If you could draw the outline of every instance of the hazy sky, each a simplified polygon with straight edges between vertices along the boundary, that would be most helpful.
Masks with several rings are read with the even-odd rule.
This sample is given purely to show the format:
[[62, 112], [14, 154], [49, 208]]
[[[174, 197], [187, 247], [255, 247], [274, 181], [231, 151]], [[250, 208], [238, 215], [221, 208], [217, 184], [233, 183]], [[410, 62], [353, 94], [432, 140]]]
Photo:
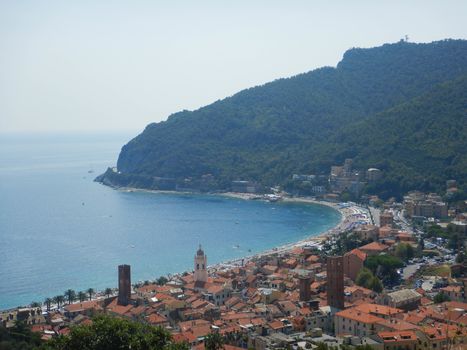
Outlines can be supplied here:
[[199, 1], [129, 1], [68, 0], [48, 1], [0, 0], [0, 132], [19, 131], [142, 130], [147, 123], [166, 119], [168, 115], [183, 109], [195, 109], [249, 87], [314, 69], [326, 65], [335, 66], [346, 50], [352, 47], [370, 47], [397, 41], [407, 34], [410, 41], [425, 42], [447, 38], [467, 38], [467, 1], [406, 1], [347, 0], [339, 1], [253, 1]]

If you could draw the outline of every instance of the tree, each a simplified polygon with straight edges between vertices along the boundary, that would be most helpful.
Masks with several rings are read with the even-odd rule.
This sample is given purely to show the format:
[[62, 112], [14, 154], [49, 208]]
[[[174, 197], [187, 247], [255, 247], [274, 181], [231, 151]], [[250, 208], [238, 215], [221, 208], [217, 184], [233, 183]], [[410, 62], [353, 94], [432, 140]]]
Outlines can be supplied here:
[[205, 337], [204, 341], [206, 350], [216, 350], [223, 349], [224, 347], [224, 340], [222, 336], [217, 332], [216, 332], [209, 334]]
[[368, 269], [366, 268], [362, 268], [359, 272], [356, 278], [356, 284], [363, 287], [367, 288], [368, 285], [371, 281], [374, 276], [372, 272]]
[[84, 302], [82, 301], [86, 300], [87, 296], [87, 293], [83, 291], [79, 291], [81, 292], [78, 292], [78, 299], [80, 302]]
[[367, 258], [365, 262], [365, 266], [370, 270], [386, 284], [390, 284], [395, 282], [400, 278], [396, 270], [403, 267], [403, 262], [397, 257], [386, 254], [371, 256]]
[[64, 303], [65, 299], [66, 298], [62, 295], [58, 295], [54, 297], [53, 300], [57, 305], [58, 308], [60, 308], [60, 305]]
[[70, 289], [68, 289], [68, 290], [64, 292], [64, 295], [68, 301], [68, 305], [69, 304], [73, 303], [74, 300], [76, 300], [76, 292], [74, 290]]
[[407, 243], [399, 243], [396, 248], [396, 250], [395, 255], [401, 259], [405, 261], [407, 261], [413, 258], [414, 254], [414, 251], [413, 246]]
[[40, 302], [34, 301], [31, 303], [31, 307], [41, 307], [42, 305], [42, 303]]
[[93, 318], [93, 324], [72, 326], [68, 335], [60, 336], [51, 340], [45, 345], [45, 349], [50, 350], [96, 350], [119, 349], [145, 350], [150, 349], [173, 350], [188, 350], [186, 343], [174, 343], [169, 332], [161, 327], [154, 327], [150, 325], [129, 320], [117, 318], [106, 315], [100, 315]]
[[92, 297], [95, 292], [93, 288], [89, 288], [87, 289], [87, 293], [89, 296], [89, 300], [92, 300]]
[[366, 268], [362, 268], [358, 274], [356, 280], [356, 284], [379, 293], [383, 290], [383, 286], [379, 278], [374, 275], [370, 270]]
[[50, 311], [51, 304], [53, 301], [54, 300], [50, 298], [46, 298], [44, 302], [46, 306], [46, 310], [49, 311]]
[[110, 294], [111, 296], [113, 292], [111, 288], [106, 288], [104, 292], [108, 299], [110, 296]]
[[460, 264], [464, 262], [465, 260], [465, 252], [461, 250], [462, 251], [459, 251], [456, 257], [456, 260], [455, 258], [456, 263]]
[[[464, 235], [458, 232], [453, 232], [455, 233], [450, 233], [450, 235], [448, 243], [448, 247], [453, 250], [457, 252], [463, 245], [465, 239]], [[448, 230], [450, 227], [451, 226], [448, 226]]]
[[30, 326], [22, 321], [16, 321], [13, 327], [7, 329], [0, 324], [0, 349], [10, 350], [30, 350], [37, 349], [41, 344], [40, 334], [32, 332]]
[[435, 304], [436, 303], [441, 303], [446, 301], [450, 301], [450, 297], [445, 294], [441, 292], [437, 294], [436, 294], [433, 300]]
[[423, 251], [425, 248], [424, 238], [422, 236], [419, 241], [419, 246], [421, 251]]
[[423, 255], [423, 251], [425, 248], [424, 238], [422, 237], [420, 237], [420, 238], [417, 245], [416, 254], [417, 256], [421, 256]]
[[168, 281], [168, 279], [164, 276], [162, 276], [157, 279], [157, 284], [163, 286], [161, 285], [165, 285]]
[[382, 282], [381, 281], [378, 277], [374, 276], [373, 277], [370, 281], [369, 285], [369, 289], [370, 289], [378, 293], [382, 292], [383, 288]]

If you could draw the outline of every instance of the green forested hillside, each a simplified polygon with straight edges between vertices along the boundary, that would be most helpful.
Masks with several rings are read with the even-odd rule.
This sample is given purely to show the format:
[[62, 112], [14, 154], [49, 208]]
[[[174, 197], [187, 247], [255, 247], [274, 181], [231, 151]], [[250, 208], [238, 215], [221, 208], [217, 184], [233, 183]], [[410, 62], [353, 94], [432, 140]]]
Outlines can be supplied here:
[[213, 174], [216, 188], [227, 189], [232, 179], [257, 180], [266, 185], [285, 184], [293, 173], [328, 173], [330, 165], [340, 163], [347, 157], [354, 157], [358, 167], [379, 166], [386, 172], [383, 181], [368, 190], [376, 192], [387, 192], [388, 187], [400, 192], [414, 188], [438, 190], [446, 178], [455, 178], [464, 184], [466, 179], [466, 116], [465, 76], [467, 72], [467, 40], [446, 40], [427, 44], [418, 44], [402, 42], [369, 49], [350, 49], [336, 68], [326, 67], [286, 79], [280, 79], [265, 85], [244, 90], [233, 96], [194, 111], [183, 111], [170, 116], [167, 121], [148, 125], [144, 131], [122, 148], [118, 161], [119, 174], [113, 174], [112, 183], [117, 184], [150, 187], [152, 177], [174, 178], [179, 182], [186, 178], [198, 179], [205, 174]]
[[[334, 156], [347, 155], [354, 158], [356, 167], [366, 168], [374, 166], [384, 170], [384, 178], [367, 189], [371, 192], [389, 195], [393, 193], [399, 194], [411, 189], [417, 189], [426, 191], [444, 188], [444, 184], [447, 179], [456, 179], [465, 185], [467, 170], [467, 94], [467, 74], [458, 79], [440, 84], [431, 91], [388, 110], [362, 120], [345, 128], [341, 135], [334, 137], [334, 143], [340, 147], [334, 150]], [[323, 151], [329, 155], [329, 149], [324, 147]]]

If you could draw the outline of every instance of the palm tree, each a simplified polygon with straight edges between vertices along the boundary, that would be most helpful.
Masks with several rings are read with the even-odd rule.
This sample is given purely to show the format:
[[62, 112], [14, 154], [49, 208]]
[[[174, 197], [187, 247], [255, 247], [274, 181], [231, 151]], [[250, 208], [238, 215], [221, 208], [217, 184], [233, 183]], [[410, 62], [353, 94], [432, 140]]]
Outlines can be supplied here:
[[50, 298], [46, 298], [44, 302], [46, 306], [46, 310], [49, 311], [50, 311], [51, 302], [52, 304], [53, 300]]
[[89, 300], [92, 300], [92, 296], [95, 292], [93, 288], [89, 288], [88, 290], [87, 288], [87, 292], [89, 296]]
[[34, 300], [31, 304], [32, 309], [33, 308], [37, 307], [41, 307], [42, 305], [42, 303], [35, 301]]
[[54, 297], [53, 300], [57, 305], [58, 308], [60, 308], [60, 304], [63, 304], [64, 300], [65, 302], [65, 297], [62, 295], [58, 295]]
[[205, 348], [207, 350], [217, 350], [224, 349], [224, 340], [222, 336], [217, 332], [209, 334], [204, 338]]
[[113, 295], [113, 292], [111, 288], [106, 288], [104, 292], [106, 295], [108, 299], [112, 293]]
[[78, 298], [80, 302], [83, 302], [87, 297], [87, 293], [82, 291], [81, 290], [78, 294]]
[[68, 304], [71, 304], [76, 298], [76, 292], [74, 290], [70, 289], [68, 289], [68, 290], [64, 292], [64, 296], [67, 298], [68, 302]]

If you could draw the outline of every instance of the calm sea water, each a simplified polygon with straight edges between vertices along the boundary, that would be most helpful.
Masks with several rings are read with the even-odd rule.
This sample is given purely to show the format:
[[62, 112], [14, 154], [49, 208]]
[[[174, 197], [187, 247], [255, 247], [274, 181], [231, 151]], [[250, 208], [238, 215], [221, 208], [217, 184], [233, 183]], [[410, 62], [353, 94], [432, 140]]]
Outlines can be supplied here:
[[309, 205], [268, 203], [256, 201], [246, 201], [206, 195], [159, 194], [117, 191], [93, 182], [93, 178], [115, 163], [121, 147], [132, 135], [0, 135], [0, 308], [13, 307], [61, 294], [69, 287], [77, 291], [89, 288], [100, 289], [117, 286], [117, 264], [131, 264], [133, 281], [150, 279], [167, 274], [191, 269], [195, 252], [199, 243], [203, 245], [210, 264], [255, 253], [327, 230], [338, 222], [340, 214], [328, 207]]

